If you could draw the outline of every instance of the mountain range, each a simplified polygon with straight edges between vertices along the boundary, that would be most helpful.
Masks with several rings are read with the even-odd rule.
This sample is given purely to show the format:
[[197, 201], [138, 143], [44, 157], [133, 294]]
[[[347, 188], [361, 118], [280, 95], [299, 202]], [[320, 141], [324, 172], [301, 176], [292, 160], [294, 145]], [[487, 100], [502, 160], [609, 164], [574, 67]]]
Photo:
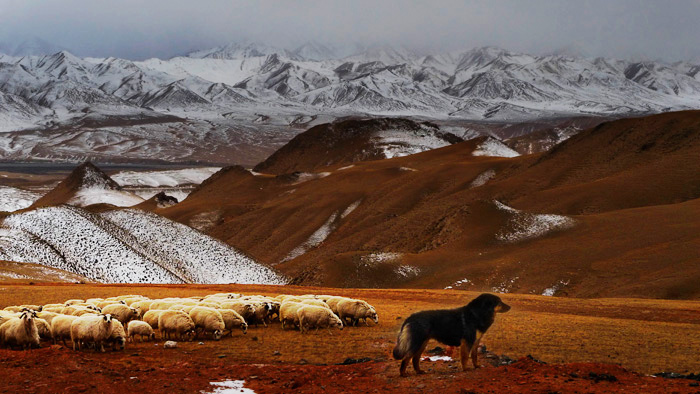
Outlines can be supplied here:
[[[132, 61], [118, 58], [79, 58], [64, 50], [48, 55], [20, 56], [0, 55], [0, 131], [9, 132], [0, 147], [0, 159], [27, 158], [73, 160], [85, 159], [85, 151], [97, 158], [101, 155], [151, 157], [153, 150], [162, 151], [162, 160], [185, 160], [226, 161], [233, 153], [221, 147], [251, 145], [265, 150], [263, 157], [297, 133], [288, 129], [305, 128], [344, 116], [400, 115], [426, 118], [447, 122], [472, 121], [507, 122], [578, 116], [619, 117], [700, 107], [700, 65], [689, 62], [666, 63], [654, 61], [640, 62], [603, 58], [583, 58], [566, 55], [536, 56], [489, 47], [423, 56], [406, 49], [380, 46], [347, 56], [315, 42], [290, 50], [244, 42], [203, 50], [165, 60]], [[174, 154], [171, 128], [193, 146]], [[207, 157], [187, 155], [188, 149], [197, 149], [205, 141], [210, 144]], [[284, 136], [270, 148], [250, 133], [251, 129], [269, 139]], [[46, 150], [47, 143], [57, 149]], [[143, 126], [170, 124], [166, 127]]]

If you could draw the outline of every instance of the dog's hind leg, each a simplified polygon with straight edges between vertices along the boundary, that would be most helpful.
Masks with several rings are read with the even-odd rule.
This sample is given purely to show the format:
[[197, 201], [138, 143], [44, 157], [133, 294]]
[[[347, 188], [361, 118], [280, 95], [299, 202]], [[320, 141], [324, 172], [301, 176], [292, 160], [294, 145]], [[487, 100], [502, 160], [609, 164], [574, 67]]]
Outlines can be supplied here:
[[427, 346], [429, 339], [426, 339], [424, 343], [420, 346], [419, 350], [413, 355], [413, 367], [417, 374], [422, 374], [426, 373], [421, 370], [419, 365], [420, 359], [424, 351]]
[[471, 357], [474, 368], [477, 369], [481, 366], [478, 365], [478, 349], [480, 342], [481, 338], [483, 337], [484, 333], [477, 331], [477, 336], [476, 340], [472, 346], [471, 349]]
[[405, 377], [407, 376], [406, 371], [406, 369], [409, 363], [409, 361], [411, 358], [410, 354], [409, 356], [408, 356], [402, 360], [400, 368], [400, 376]]

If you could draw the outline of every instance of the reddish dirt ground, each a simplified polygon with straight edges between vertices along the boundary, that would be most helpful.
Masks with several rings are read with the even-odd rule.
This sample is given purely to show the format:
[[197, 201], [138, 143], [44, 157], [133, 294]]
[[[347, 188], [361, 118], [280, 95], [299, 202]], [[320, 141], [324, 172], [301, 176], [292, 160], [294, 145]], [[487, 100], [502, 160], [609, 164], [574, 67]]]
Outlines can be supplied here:
[[[179, 343], [176, 349], [163, 349], [163, 341], [128, 344], [125, 350], [96, 353], [91, 350], [78, 352], [60, 345], [44, 344], [42, 348], [29, 351], [0, 350], [0, 393], [74, 393], [89, 392], [112, 393], [194, 393], [214, 391], [209, 382], [245, 379], [245, 387], [260, 393], [425, 392], [454, 393], [588, 393], [621, 392], [644, 393], [700, 393], [694, 380], [650, 377], [651, 372], [671, 371], [685, 374], [700, 372], [699, 348], [700, 306], [699, 302], [626, 299], [581, 299], [504, 294], [502, 299], [513, 307], [510, 312], [500, 315], [483, 340], [489, 351], [518, 360], [512, 365], [495, 367], [483, 354], [479, 360], [483, 368], [461, 372], [456, 353], [453, 361], [422, 362], [426, 375], [398, 377], [398, 362], [390, 358], [396, 335], [403, 320], [414, 311], [463, 305], [479, 293], [438, 290], [341, 289], [283, 286], [203, 285], [161, 285], [37, 284], [33, 285], [1, 283], [0, 288], [0, 308], [11, 304], [60, 302], [70, 298], [104, 297], [122, 294], [140, 294], [152, 297], [203, 295], [225, 291], [253, 294], [337, 294], [366, 299], [376, 307], [380, 317], [380, 325], [349, 327], [332, 335], [322, 330], [304, 335], [292, 330], [283, 331], [278, 323], [266, 327], [251, 327], [246, 335], [238, 332], [217, 342], [209, 340]], [[348, 358], [370, 360], [350, 365], [339, 365]], [[431, 341], [428, 350], [439, 345]]]

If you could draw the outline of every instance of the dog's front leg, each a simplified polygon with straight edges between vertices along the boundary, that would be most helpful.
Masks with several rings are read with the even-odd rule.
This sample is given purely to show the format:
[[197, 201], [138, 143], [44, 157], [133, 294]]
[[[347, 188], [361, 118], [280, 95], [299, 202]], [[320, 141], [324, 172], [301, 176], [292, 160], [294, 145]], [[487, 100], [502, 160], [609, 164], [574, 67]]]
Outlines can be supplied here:
[[464, 339], [462, 339], [460, 347], [460, 359], [463, 371], [467, 371], [468, 367], [469, 354], [472, 346]]

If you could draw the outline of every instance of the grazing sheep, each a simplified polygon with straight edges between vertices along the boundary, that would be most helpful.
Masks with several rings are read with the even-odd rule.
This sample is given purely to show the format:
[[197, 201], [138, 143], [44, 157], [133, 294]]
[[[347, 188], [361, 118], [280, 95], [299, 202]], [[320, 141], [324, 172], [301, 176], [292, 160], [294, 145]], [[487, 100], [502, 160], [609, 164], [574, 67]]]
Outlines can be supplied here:
[[49, 340], [53, 340], [53, 336], [49, 322], [41, 318], [38, 317], [34, 319], [40, 339]]
[[221, 309], [231, 309], [235, 311], [241, 315], [247, 322], [251, 321], [255, 315], [255, 308], [253, 304], [242, 301], [231, 301], [229, 302], [225, 302], [221, 304]]
[[19, 306], [7, 306], [2, 310], [8, 312], [19, 313], [23, 311], [23, 308]]
[[69, 308], [75, 308], [71, 314], [71, 315], [78, 316], [82, 316], [88, 314], [94, 314], [96, 315], [101, 313], [100, 311], [87, 307], [80, 307], [72, 306]]
[[142, 320], [149, 324], [153, 329], [158, 329], [159, 327], [159, 320], [160, 314], [164, 311], [162, 310], [150, 310], [142, 316]]
[[29, 312], [22, 312], [19, 317], [12, 318], [0, 325], [0, 345], [12, 348], [12, 347], [17, 346], [26, 349], [34, 347], [40, 347], [40, 338], [33, 314]]
[[267, 328], [267, 321], [269, 312], [272, 308], [271, 303], [269, 302], [255, 302], [252, 304], [254, 308], [254, 312], [250, 319], [247, 319], [248, 324], [255, 324], [256, 329], [261, 322]]
[[117, 348], [122, 351], [125, 347], [126, 337], [126, 333], [123, 326], [120, 321], [113, 319], [111, 321], [111, 332], [106, 342], [109, 344], [112, 344], [112, 350], [117, 350]]
[[103, 300], [105, 301], [98, 302], [95, 306], [99, 307], [99, 308], [103, 309], [108, 306], [117, 304], [126, 305], [124, 301], [116, 300]]
[[76, 304], [83, 303], [86, 301], [82, 299], [71, 299], [64, 302], [63, 306], [70, 306]]
[[112, 333], [112, 318], [110, 314], [102, 315], [93, 315], [89, 314], [78, 317], [71, 323], [71, 338], [73, 345], [73, 350], [80, 350], [82, 346], [89, 343], [94, 344], [96, 351], [105, 352], [104, 344], [110, 337]]
[[66, 305], [62, 304], [53, 303], [51, 304], [44, 304], [42, 307], [42, 311], [46, 311], [46, 308], [62, 308]]
[[219, 309], [221, 308], [221, 304], [217, 302], [209, 301], [201, 301], [197, 303], [197, 306], [209, 307], [210, 308]]
[[133, 303], [143, 301], [148, 300], [148, 298], [141, 296], [137, 296], [135, 297], [124, 298], [122, 301], [127, 305], [131, 307]]
[[54, 305], [50, 306], [45, 306], [42, 308], [42, 312], [51, 312], [59, 314], [61, 314], [64, 307], [63, 305], [57, 306], [52, 306]]
[[37, 317], [42, 319], [46, 321], [47, 323], [51, 324], [53, 318], [59, 315], [59, 313], [56, 313], [48, 311], [37, 312]]
[[225, 328], [225, 324], [221, 314], [217, 309], [199, 306], [192, 309], [189, 314], [195, 324], [196, 330], [201, 330], [204, 334], [211, 333], [214, 340], [218, 340], [220, 339]]
[[241, 328], [246, 335], [248, 325], [245, 320], [240, 314], [235, 311], [231, 309], [219, 309], [218, 311], [221, 315], [223, 319], [225, 326], [225, 330], [229, 330], [228, 334], [233, 337], [233, 328]]
[[365, 319], [370, 318], [378, 325], [378, 317], [374, 308], [366, 302], [362, 300], [348, 299], [350, 300], [342, 300], [338, 302], [336, 306], [337, 310], [337, 314], [344, 323], [348, 318], [354, 327], [357, 323], [361, 318], [368, 327], [369, 325]]
[[139, 309], [142, 315], [149, 311], [154, 301], [152, 300], [142, 300], [134, 302], [129, 306]]
[[325, 300], [326, 303], [336, 315], [339, 315], [337, 308], [337, 304], [341, 301], [348, 300], [352, 300], [352, 299], [344, 297], [337, 296], [333, 296], [328, 298]]
[[275, 319], [279, 319], [279, 313], [281, 305], [281, 303], [277, 301], [270, 301], [269, 304], [270, 306], [267, 314], [267, 318], [266, 319], [268, 323], [275, 320]]
[[85, 300], [85, 303], [94, 304], [92, 305], [96, 305], [100, 302], [105, 300], [102, 298], [90, 298]]
[[139, 334], [140, 342], [144, 342], [144, 337], [148, 340], [155, 340], [155, 334], [153, 328], [149, 324], [144, 321], [137, 320], [133, 320], [128, 323], [127, 331], [129, 340], [133, 343], [135, 340], [135, 336]]
[[312, 328], [327, 328], [330, 335], [332, 335], [330, 328], [335, 326], [341, 330], [343, 329], [343, 323], [330, 309], [322, 306], [318, 306], [303, 304], [304, 306], [300, 307], [297, 312], [299, 319], [299, 324], [302, 334]]
[[78, 316], [66, 315], [58, 315], [53, 318], [51, 324], [51, 329], [53, 336], [53, 343], [56, 344], [58, 340], [62, 340], [64, 346], [67, 346], [66, 339], [70, 339], [71, 325], [74, 320], [78, 319]]
[[161, 333], [161, 338], [170, 338], [171, 334], [177, 334], [178, 339], [183, 340], [185, 339], [192, 340], [195, 334], [195, 324], [192, 318], [186, 312], [175, 310], [165, 310], [160, 312], [160, 315], [158, 321], [158, 326]]
[[317, 306], [322, 307], [329, 309], [330, 309], [329, 305], [325, 302], [321, 300], [315, 299], [304, 299], [301, 303], [309, 305]]
[[297, 313], [298, 309], [307, 305], [297, 302], [288, 302], [286, 301], [281, 304], [279, 316], [282, 324], [282, 328], [286, 330], [286, 325], [291, 323], [295, 327], [299, 326], [299, 318]]
[[135, 308], [128, 306], [124, 304], [112, 304], [104, 307], [102, 311], [105, 314], [110, 314], [113, 318], [118, 320], [124, 325], [128, 324], [129, 320], [134, 320], [139, 318], [140, 314], [139, 310]]

